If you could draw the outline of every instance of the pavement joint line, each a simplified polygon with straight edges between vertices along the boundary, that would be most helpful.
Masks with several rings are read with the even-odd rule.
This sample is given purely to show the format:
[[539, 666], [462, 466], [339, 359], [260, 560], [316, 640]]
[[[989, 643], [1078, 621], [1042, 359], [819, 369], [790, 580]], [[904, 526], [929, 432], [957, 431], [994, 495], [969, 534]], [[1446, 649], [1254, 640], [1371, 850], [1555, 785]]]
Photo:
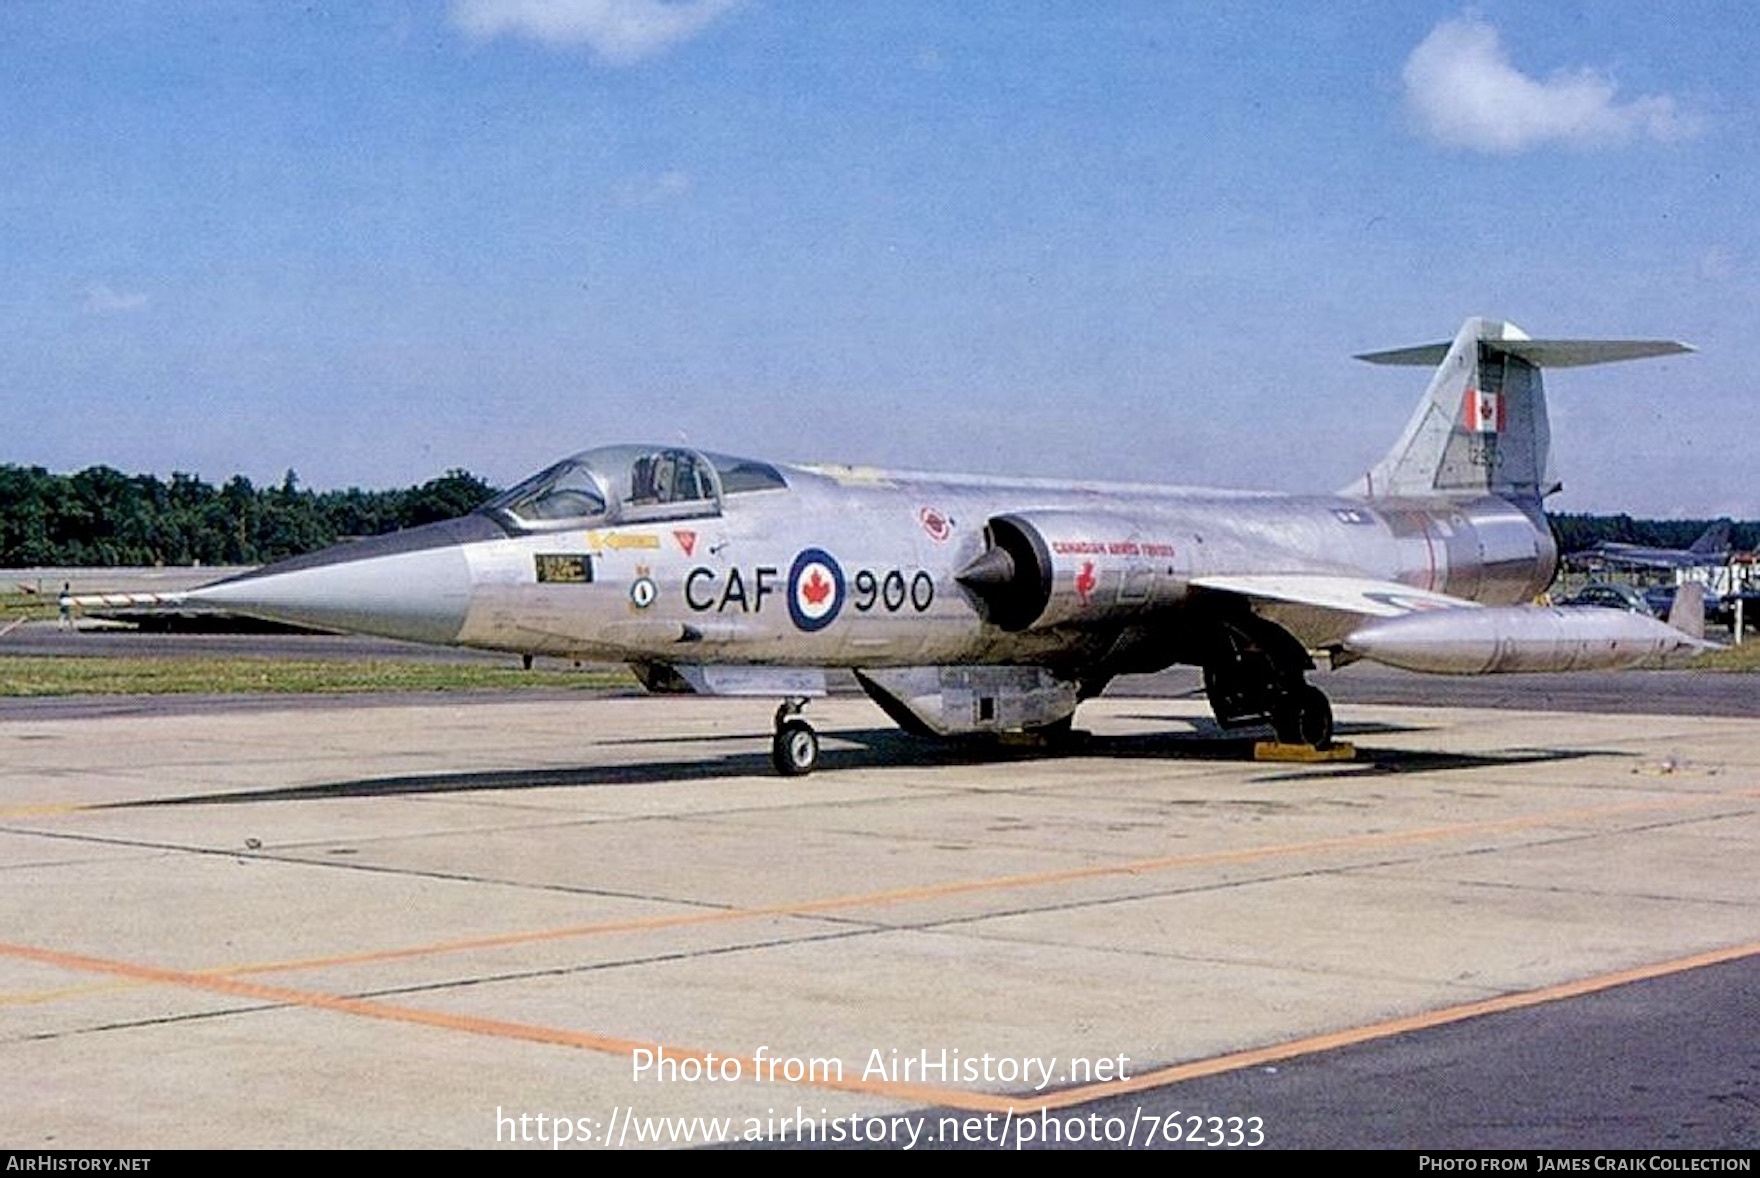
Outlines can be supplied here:
[[[264, 984], [211, 974], [198, 973], [1, 942], [0, 954], [78, 971], [104, 973], [290, 1006], [478, 1035], [586, 1050], [616, 1056], [631, 1057], [635, 1051], [665, 1052], [666, 1057], [681, 1060], [740, 1059], [756, 1077], [762, 1068], [755, 1058], [575, 1030], [402, 1006], [373, 1000]], [[864, 1094], [917, 1104], [927, 1103], [976, 1111], [1005, 1112], [1017, 1102], [1005, 1096], [945, 1089], [925, 1084], [885, 1080], [845, 1080], [829, 1077], [791, 1082], [803, 1086]]]
[[1760, 940], [1529, 990], [1518, 991], [1416, 1014], [1155, 1069], [1130, 1078], [1062, 1091], [1045, 1098], [1036, 1107], [1016, 1106], [1016, 1112], [1037, 1112], [1041, 1106], [1050, 1110], [1275, 1063], [1496, 1014], [1506, 1013], [1600, 992], [1630, 984], [1739, 960], [1760, 954]]
[[[1253, 884], [1285, 882], [1334, 874], [1353, 874], [1435, 860], [1412, 855], [1351, 864], [1340, 868], [1302, 868], [1241, 880], [1204, 883], [1170, 889], [1152, 888], [1108, 895], [1095, 899], [1072, 899], [894, 923], [827, 915], [819, 918], [832, 923], [853, 923], [855, 928], [719, 948], [714, 953], [808, 944], [860, 934], [937, 933], [960, 929], [970, 935], [970, 926], [1018, 917], [1191, 894]], [[621, 967], [677, 960], [701, 954], [670, 954], [662, 956], [631, 957], [592, 966], [561, 967], [367, 991], [370, 997], [423, 992], [541, 976], [561, 976], [609, 966]], [[26, 1005], [141, 988], [155, 983], [128, 979], [9, 994], [0, 991], [0, 1006]], [[238, 976], [358, 963], [327, 958], [214, 967], [193, 971], [218, 976]], [[1577, 834], [1523, 844], [1523, 848], [1550, 847], [1603, 835]], [[975, 935], [1007, 944], [1051, 943], [990, 932]], [[390, 951], [407, 957], [448, 952], [444, 945]], [[1457, 881], [1460, 886], [1507, 887], [1490, 881]], [[366, 951], [361, 955], [367, 963], [383, 959], [383, 951]], [[1478, 849], [1465, 849], [1442, 857], [1470, 856], [1487, 853]], [[543, 930], [565, 939], [571, 929]], [[1192, 959], [1178, 953], [1162, 955], [1175, 959]], [[581, 926], [580, 935], [590, 935], [591, 926]], [[1218, 962], [1224, 958], [1196, 958]]]
[[[804, 1087], [849, 1092], [962, 1111], [1031, 1115], [1310, 1055], [1495, 1014], [1511, 1012], [1760, 954], [1760, 940], [1533, 989], [1154, 1069], [1126, 1079], [1073, 1086], [1037, 1096], [999, 1094], [900, 1081], [823, 1077], [784, 1082]], [[640, 1049], [681, 1060], [740, 1059], [758, 1083], [762, 1064], [755, 1058], [541, 1025], [421, 1009], [359, 998], [308, 991], [0, 942], [0, 954], [76, 970], [114, 974], [274, 1003], [445, 1030], [630, 1057]]]
[[[1746, 798], [1760, 798], [1760, 789], [1670, 795], [1660, 798], [1404, 831], [1383, 831], [1289, 844], [1277, 844], [927, 885], [759, 906], [722, 908], [496, 934], [387, 949], [376, 949], [317, 957], [215, 966], [188, 972], [187, 976], [219, 979], [377, 963], [596, 936], [789, 917], [810, 917], [850, 908], [880, 906], [1097, 879], [1136, 876], [1181, 869], [1249, 863], [1285, 856], [1370, 848], [1537, 827], [1624, 814]], [[0, 1007], [45, 1001], [41, 991], [0, 994]], [[60, 987], [48, 992], [68, 997], [91, 991], [75, 987]], [[136, 984], [148, 984], [154, 979], [136, 974]]]
[[[259, 849], [185, 844], [124, 837], [15, 827], [0, 825], [0, 833], [107, 847], [124, 847], [152, 852], [153, 857], [168, 857], [175, 854], [196, 855], [274, 865], [351, 871], [404, 878], [561, 893], [571, 896], [675, 904], [722, 910], [726, 905], [646, 893], [617, 891], [606, 888], [533, 883], [464, 872], [401, 867], [337, 857], [312, 855], [309, 848], [320, 845], [316, 840], [297, 845], [295, 854], [281, 846]], [[68, 860], [53, 866], [82, 866], [82, 861]], [[418, 842], [424, 835], [410, 836]]]

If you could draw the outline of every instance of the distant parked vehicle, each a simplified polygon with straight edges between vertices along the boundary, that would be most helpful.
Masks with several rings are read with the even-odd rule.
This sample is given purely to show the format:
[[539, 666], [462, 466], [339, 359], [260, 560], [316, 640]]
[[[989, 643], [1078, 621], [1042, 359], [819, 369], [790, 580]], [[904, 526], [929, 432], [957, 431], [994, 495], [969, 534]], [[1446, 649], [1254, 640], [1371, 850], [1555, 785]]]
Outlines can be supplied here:
[[1666, 619], [1672, 609], [1676, 594], [1676, 586], [1672, 584], [1660, 584], [1647, 587], [1642, 591], [1643, 600], [1655, 616]]
[[1657, 611], [1646, 602], [1644, 595], [1633, 586], [1619, 583], [1591, 583], [1574, 595], [1555, 602], [1558, 606], [1579, 607], [1596, 607], [1623, 610], [1651, 617], [1657, 616]]

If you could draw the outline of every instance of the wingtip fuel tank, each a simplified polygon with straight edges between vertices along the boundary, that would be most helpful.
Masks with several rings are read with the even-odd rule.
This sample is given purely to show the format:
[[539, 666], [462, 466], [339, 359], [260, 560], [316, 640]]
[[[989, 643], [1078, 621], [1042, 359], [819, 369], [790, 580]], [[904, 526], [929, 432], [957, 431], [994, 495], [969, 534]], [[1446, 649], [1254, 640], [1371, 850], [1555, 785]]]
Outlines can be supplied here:
[[1513, 606], [1433, 610], [1377, 620], [1350, 632], [1339, 646], [1343, 654], [1403, 669], [1429, 673], [1467, 675], [1494, 673], [1606, 670], [1669, 665], [1717, 647], [1655, 619], [1627, 611], [1594, 607]]

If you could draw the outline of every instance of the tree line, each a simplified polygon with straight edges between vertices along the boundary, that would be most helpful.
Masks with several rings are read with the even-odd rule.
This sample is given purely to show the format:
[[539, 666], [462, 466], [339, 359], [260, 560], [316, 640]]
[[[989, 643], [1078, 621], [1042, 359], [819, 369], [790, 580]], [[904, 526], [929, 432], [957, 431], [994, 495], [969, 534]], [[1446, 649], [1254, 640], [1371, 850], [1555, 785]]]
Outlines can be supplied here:
[[[347, 538], [374, 535], [466, 514], [494, 495], [497, 489], [471, 472], [456, 468], [418, 486], [397, 490], [312, 491], [301, 487], [290, 469], [278, 486], [260, 487], [238, 474], [216, 487], [193, 475], [176, 471], [167, 481], [150, 474], [128, 475], [103, 465], [68, 474], [51, 473], [43, 468], [0, 464], [0, 568], [57, 565], [88, 567], [264, 563], [317, 549]], [[1714, 520], [1644, 520], [1625, 515], [1556, 514], [1550, 517], [1561, 552], [1575, 552], [1606, 541], [1685, 548]], [[1731, 540], [1737, 550], [1760, 550], [1760, 520], [1734, 524]]]
[[100, 465], [71, 474], [52, 473], [42, 468], [0, 464], [0, 568], [57, 565], [88, 567], [176, 565], [254, 565], [308, 552], [346, 538], [373, 535], [463, 515], [490, 498], [497, 489], [470, 472], [456, 469], [413, 488], [379, 491], [349, 490], [316, 492], [302, 487], [291, 469], [277, 486], [260, 487], [238, 474], [217, 487], [193, 475], [177, 472], [166, 481], [152, 474], [130, 475]]
[[[1582, 551], [1602, 542], [1626, 543], [1669, 548], [1688, 548], [1709, 527], [1719, 520], [1644, 520], [1625, 515], [1553, 514], [1549, 516], [1561, 553]], [[1733, 550], [1740, 552], [1752, 552], [1760, 548], [1760, 521], [1733, 522], [1730, 539]]]

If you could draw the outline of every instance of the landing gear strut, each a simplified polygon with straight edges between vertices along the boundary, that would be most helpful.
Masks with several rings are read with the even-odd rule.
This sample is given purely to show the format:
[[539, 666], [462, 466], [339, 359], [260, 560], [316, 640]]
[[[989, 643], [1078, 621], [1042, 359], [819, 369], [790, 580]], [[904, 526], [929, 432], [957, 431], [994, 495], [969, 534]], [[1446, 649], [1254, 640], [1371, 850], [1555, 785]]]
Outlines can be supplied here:
[[819, 740], [815, 730], [800, 714], [806, 703], [806, 698], [793, 697], [784, 700], [775, 713], [772, 758], [773, 765], [780, 775], [790, 777], [808, 775], [817, 767], [820, 750]]
[[1205, 688], [1218, 721], [1228, 728], [1268, 722], [1279, 742], [1327, 749], [1333, 741], [1333, 715], [1326, 694], [1304, 680], [1304, 672], [1313, 666], [1305, 651], [1281, 629], [1257, 619], [1241, 618], [1218, 628], [1217, 639], [1203, 664]]

